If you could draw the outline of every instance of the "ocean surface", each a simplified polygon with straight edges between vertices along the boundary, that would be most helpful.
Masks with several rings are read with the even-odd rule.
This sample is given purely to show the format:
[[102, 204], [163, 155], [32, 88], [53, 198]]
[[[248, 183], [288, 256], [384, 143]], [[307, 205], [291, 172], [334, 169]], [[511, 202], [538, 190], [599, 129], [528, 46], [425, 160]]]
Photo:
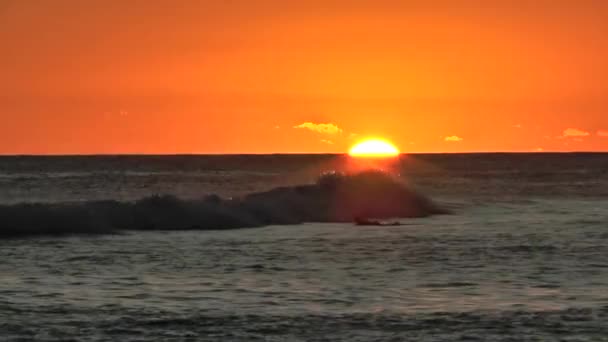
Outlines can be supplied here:
[[[262, 225], [256, 215], [255, 228], [237, 229], [243, 218], [221, 206], [221, 214], [209, 211], [202, 215], [192, 215], [193, 202], [209, 210], [221, 203], [237, 203], [239, 197], [280, 187], [299, 190], [298, 185], [314, 183], [320, 173], [335, 170], [353, 171], [353, 162], [346, 156], [331, 155], [31, 157], [0, 157], [0, 341], [509, 341], [608, 341], [608, 154], [458, 154], [452, 155], [407, 155], [388, 167], [390, 173], [452, 214], [401, 219], [401, 226], [359, 226], [346, 222], [307, 222], [308, 212], [291, 221], [283, 216], [280, 224]], [[106, 206], [146, 211], [121, 222], [139, 226], [133, 217], [162, 216], [150, 230], [108, 230], [96, 221], [119, 222], [102, 216], [115, 213]], [[182, 215], [202, 221], [183, 229]], [[266, 205], [263, 217], [279, 215]]]

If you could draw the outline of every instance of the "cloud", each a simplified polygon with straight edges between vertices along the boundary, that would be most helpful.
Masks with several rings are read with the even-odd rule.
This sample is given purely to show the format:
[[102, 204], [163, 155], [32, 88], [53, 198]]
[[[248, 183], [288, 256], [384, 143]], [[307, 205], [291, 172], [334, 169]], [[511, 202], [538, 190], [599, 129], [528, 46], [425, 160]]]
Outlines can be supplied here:
[[586, 137], [590, 136], [590, 133], [576, 128], [569, 128], [565, 130], [564, 129], [562, 136], [563, 137], [567, 138], [568, 137], [578, 137], [578, 138], [582, 137]]
[[444, 138], [444, 141], [449, 142], [460, 142], [464, 140], [464, 139], [458, 136], [454, 135], [450, 136], [448, 136]]
[[599, 137], [603, 137], [608, 138], [608, 130], [599, 130], [597, 133], [597, 134]]
[[295, 126], [292, 128], [301, 129], [307, 129], [318, 133], [327, 134], [335, 134], [342, 133], [343, 130], [336, 125], [332, 123], [318, 123], [318, 124], [310, 122], [305, 122], [301, 124]]
[[325, 139], [324, 139], [319, 140], [323, 143], [331, 145], [335, 144], [334, 143], [333, 141]]

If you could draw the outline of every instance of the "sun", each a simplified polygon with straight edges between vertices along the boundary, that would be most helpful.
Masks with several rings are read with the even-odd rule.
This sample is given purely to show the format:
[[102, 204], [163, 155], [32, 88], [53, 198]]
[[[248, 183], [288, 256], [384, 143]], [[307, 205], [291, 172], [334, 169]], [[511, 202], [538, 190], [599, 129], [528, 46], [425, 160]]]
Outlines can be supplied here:
[[353, 157], [395, 157], [400, 153], [397, 147], [396, 147], [391, 143], [385, 140], [381, 139], [368, 139], [355, 144], [349, 151], [349, 155]]

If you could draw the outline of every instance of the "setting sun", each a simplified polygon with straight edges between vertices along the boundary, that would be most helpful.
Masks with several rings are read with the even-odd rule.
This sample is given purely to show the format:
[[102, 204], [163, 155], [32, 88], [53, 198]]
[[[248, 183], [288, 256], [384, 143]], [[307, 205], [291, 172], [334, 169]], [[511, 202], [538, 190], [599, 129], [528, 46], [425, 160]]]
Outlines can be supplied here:
[[392, 157], [396, 156], [400, 153], [398, 149], [391, 143], [387, 141], [379, 139], [369, 139], [358, 143], [351, 148], [348, 155], [355, 157]]

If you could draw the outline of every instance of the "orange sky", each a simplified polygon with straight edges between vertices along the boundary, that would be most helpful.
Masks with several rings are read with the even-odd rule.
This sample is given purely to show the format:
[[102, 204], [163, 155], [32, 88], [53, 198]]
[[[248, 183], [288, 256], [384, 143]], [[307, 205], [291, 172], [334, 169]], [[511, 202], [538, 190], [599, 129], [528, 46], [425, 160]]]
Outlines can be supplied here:
[[345, 152], [351, 144], [365, 136], [379, 136], [391, 140], [404, 152], [514, 151], [608, 151], [608, 0], [407, 1], [261, 0], [204, 1], [193, 0], [0, 0], [0, 154], [174, 153]]

